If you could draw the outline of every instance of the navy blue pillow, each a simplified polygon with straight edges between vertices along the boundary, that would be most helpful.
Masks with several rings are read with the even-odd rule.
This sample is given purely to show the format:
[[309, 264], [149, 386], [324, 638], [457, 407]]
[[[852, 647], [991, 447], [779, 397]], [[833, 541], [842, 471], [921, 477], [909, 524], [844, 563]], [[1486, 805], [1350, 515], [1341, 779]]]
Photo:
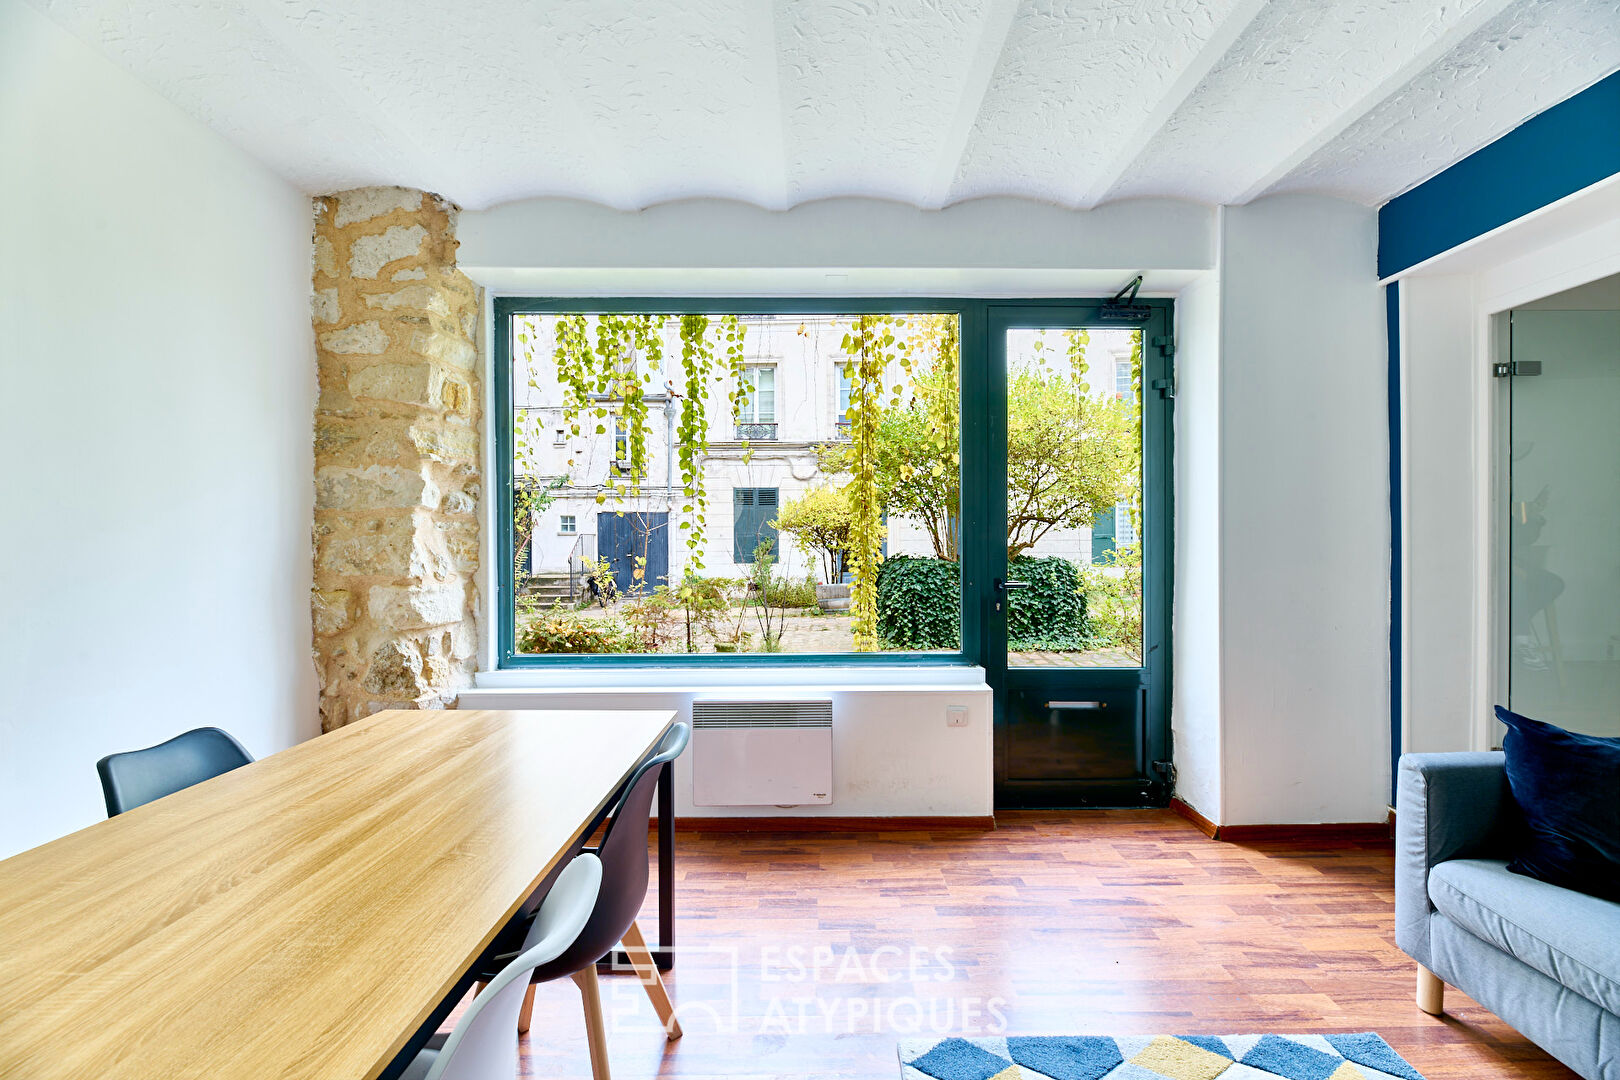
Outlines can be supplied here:
[[1620, 901], [1620, 738], [1605, 738], [1574, 733], [1496, 707], [1496, 715], [1509, 729], [1504, 741], [1507, 776], [1512, 795], [1529, 827], [1517, 858], [1509, 864], [1510, 871], [1606, 899]]

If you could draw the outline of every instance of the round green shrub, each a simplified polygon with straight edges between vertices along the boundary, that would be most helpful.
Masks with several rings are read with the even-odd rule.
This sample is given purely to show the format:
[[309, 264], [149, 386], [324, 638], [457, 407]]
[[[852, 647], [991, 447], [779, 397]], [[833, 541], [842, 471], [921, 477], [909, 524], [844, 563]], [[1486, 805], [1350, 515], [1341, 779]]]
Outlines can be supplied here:
[[1029, 582], [1030, 588], [1010, 591], [1007, 595], [1008, 647], [1013, 650], [1072, 650], [1085, 648], [1087, 632], [1086, 605], [1078, 568], [1062, 557], [1020, 556], [1009, 561], [1008, 579]]
[[960, 648], [961, 606], [960, 568], [958, 563], [939, 559], [899, 555], [887, 558], [880, 564], [877, 576], [878, 635], [884, 648], [919, 650]]

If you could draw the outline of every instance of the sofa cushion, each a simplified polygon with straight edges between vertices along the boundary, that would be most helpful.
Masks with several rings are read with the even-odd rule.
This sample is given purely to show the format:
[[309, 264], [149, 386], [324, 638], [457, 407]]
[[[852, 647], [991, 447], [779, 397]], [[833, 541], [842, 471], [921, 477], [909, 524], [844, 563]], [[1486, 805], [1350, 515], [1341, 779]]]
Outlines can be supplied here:
[[1428, 888], [1434, 907], [1461, 927], [1612, 1013], [1620, 1013], [1620, 904], [1511, 873], [1505, 861], [1468, 859], [1443, 862], [1431, 869]]
[[1584, 735], [1539, 722], [1498, 707], [1495, 715], [1509, 728], [1504, 740], [1506, 773], [1514, 800], [1523, 813], [1529, 828], [1511, 868], [1515, 872], [1614, 901], [1620, 901], [1620, 739]]

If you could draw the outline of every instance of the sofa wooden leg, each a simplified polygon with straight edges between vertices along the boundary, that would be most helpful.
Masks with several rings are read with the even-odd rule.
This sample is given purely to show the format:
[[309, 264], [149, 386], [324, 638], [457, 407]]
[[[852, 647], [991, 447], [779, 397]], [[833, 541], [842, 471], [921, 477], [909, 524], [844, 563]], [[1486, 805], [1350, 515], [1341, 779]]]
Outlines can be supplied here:
[[1422, 965], [1417, 966], [1416, 1002], [1420, 1010], [1432, 1015], [1441, 1015], [1444, 1011], [1444, 1000], [1445, 984], [1441, 979]]

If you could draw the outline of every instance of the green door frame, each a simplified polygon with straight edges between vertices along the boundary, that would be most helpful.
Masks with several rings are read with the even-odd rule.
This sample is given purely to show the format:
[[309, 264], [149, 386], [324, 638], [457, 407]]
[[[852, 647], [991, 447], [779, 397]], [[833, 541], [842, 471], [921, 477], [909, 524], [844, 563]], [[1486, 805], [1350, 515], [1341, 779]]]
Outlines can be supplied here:
[[[1007, 668], [1005, 619], [996, 614], [992, 583], [1005, 574], [1006, 474], [1006, 396], [1004, 341], [992, 342], [991, 325], [1052, 326], [1100, 325], [1101, 299], [835, 298], [540, 298], [498, 297], [493, 302], [495, 445], [497, 508], [495, 620], [501, 668], [628, 666], [679, 668], [717, 664], [789, 668], [823, 665], [982, 665], [997, 693], [998, 727]], [[512, 455], [511, 316], [562, 312], [605, 313], [802, 314], [955, 313], [960, 317], [962, 400], [962, 650], [951, 654], [750, 654], [720, 658], [701, 655], [523, 656], [514, 650], [511, 495]], [[1137, 300], [1136, 305], [1151, 309], [1143, 330], [1144, 486], [1144, 532], [1150, 543], [1144, 554], [1144, 611], [1147, 761], [1169, 762], [1170, 642], [1173, 534], [1171, 375], [1172, 300]], [[1168, 792], [1167, 782], [1154, 787], [1151, 802]]]
[[[1136, 325], [1102, 320], [1102, 299], [1055, 302], [1012, 302], [992, 304], [985, 324], [986, 410], [990, 425], [986, 441], [984, 513], [1004, 537], [1007, 514], [1007, 432], [1006, 331], [1013, 328], [1140, 327], [1143, 442], [1143, 667], [1139, 669], [1054, 669], [1046, 680], [1058, 696], [1090, 696], [1088, 688], [1103, 697], [1138, 690], [1141, 725], [1140, 773], [1081, 781], [1021, 781], [1007, 775], [1009, 725], [1006, 713], [1010, 698], [1006, 618], [997, 605], [1003, 598], [991, 588], [982, 590], [983, 665], [996, 702], [996, 806], [1120, 806], [1167, 805], [1172, 786], [1170, 715], [1172, 665], [1173, 505], [1173, 301], [1140, 299], [1134, 304], [1151, 309], [1147, 320]], [[987, 552], [978, 576], [988, 583], [1007, 575], [1005, 544]], [[1021, 669], [1019, 677], [1036, 680], [1043, 669]]]

